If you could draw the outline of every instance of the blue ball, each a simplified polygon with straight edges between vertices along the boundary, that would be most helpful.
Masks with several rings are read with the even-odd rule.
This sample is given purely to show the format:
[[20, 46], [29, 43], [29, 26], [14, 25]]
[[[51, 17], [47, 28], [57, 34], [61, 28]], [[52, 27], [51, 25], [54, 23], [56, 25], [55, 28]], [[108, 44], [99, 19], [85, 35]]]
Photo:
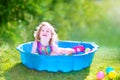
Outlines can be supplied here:
[[111, 67], [107, 67], [106, 70], [107, 75], [109, 72], [113, 71], [115, 70]]

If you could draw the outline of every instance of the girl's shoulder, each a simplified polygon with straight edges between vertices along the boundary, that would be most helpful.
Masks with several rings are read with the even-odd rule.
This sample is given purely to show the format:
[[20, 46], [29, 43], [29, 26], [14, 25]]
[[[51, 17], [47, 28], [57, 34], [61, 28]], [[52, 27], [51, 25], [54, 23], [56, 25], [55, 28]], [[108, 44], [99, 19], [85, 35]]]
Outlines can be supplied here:
[[33, 45], [34, 47], [37, 46], [38, 42], [39, 41], [33, 41]]
[[56, 48], [57, 50], [58, 46], [57, 44], [53, 44], [49, 46], [53, 47], [51, 48]]
[[40, 45], [40, 42], [35, 40], [36, 41], [33, 41], [34, 44], [38, 44], [39, 43]]
[[53, 52], [58, 53], [59, 53], [60, 49], [57, 44], [53, 44], [55, 45], [52, 45], [52, 48]]

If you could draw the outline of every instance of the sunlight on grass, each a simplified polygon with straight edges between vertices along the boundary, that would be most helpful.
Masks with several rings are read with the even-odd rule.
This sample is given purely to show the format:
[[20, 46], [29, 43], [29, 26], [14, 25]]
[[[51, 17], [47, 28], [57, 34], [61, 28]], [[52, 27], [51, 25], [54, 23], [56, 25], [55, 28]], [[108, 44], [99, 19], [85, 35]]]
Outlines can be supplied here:
[[[118, 79], [120, 76], [119, 77], [120, 73], [120, 68], [119, 70], [120, 63], [119, 65], [120, 61], [120, 52], [119, 48], [115, 48], [105, 47], [101, 47], [98, 51], [97, 53], [96, 51], [95, 57], [93, 61], [93, 63], [91, 67], [91, 71], [94, 72], [96, 72], [94, 75], [98, 72], [101, 71], [102, 71], [106, 74], [105, 79], [105, 80], [109, 80], [105, 70], [107, 70], [105, 69], [109, 66], [113, 67], [116, 72], [117, 72], [117, 76], [115, 80], [120, 80]], [[93, 69], [92, 67], [93, 65]]]

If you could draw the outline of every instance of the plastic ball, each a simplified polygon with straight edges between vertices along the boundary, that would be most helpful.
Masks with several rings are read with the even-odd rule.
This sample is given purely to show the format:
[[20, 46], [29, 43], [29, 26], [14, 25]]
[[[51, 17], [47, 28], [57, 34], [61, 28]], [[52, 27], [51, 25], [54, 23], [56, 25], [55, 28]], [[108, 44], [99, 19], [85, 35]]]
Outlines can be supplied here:
[[83, 52], [84, 52], [85, 49], [84, 46], [78, 46], [78, 47], [82, 53]]
[[91, 51], [91, 49], [90, 48], [86, 48], [85, 51], [85, 53], [87, 53]]
[[97, 73], [97, 78], [98, 80], [102, 80], [104, 77], [104, 72], [100, 71]]
[[107, 67], [106, 70], [107, 75], [109, 72], [113, 71], [115, 70], [111, 67]]
[[109, 72], [108, 76], [111, 80], [112, 79], [116, 77], [116, 72], [115, 71], [110, 71], [112, 72]]
[[72, 48], [75, 49], [76, 53], [82, 52], [86, 51], [85, 50], [84, 46], [80, 45], [81, 46], [76, 46]]

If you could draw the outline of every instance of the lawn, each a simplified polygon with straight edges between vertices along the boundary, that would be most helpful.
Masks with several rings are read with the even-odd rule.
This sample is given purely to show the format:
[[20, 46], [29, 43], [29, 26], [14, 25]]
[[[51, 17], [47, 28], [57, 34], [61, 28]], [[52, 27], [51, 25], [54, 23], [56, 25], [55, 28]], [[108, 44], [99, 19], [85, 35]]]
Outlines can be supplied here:
[[[54, 72], [41, 71], [37, 71], [28, 69], [27, 67], [22, 64], [20, 60], [20, 56], [18, 51], [16, 51], [15, 47], [11, 48], [12, 47], [7, 44], [4, 44], [4, 45], [0, 47], [0, 80], [96, 80], [96, 76], [97, 72], [102, 71], [106, 74], [105, 69], [109, 66], [113, 67], [117, 74], [117, 77], [113, 80], [120, 80], [120, 51], [119, 47], [109, 47], [101, 46], [95, 54], [94, 59], [93, 57], [93, 61], [91, 65], [91, 66], [80, 71], [73, 71], [65, 73], [61, 72], [53, 73]], [[104, 78], [104, 80], [109, 80], [108, 76], [106, 75]]]

